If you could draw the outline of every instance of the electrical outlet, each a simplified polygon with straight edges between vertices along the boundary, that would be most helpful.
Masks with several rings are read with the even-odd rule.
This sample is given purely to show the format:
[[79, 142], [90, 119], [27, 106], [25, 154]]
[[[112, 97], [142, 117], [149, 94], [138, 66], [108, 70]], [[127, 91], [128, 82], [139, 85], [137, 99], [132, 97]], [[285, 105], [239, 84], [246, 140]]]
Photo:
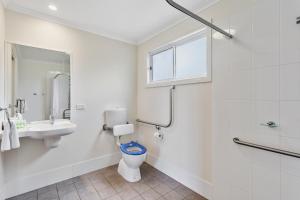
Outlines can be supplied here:
[[78, 110], [85, 110], [85, 107], [87, 107], [83, 104], [76, 104], [75, 109]]

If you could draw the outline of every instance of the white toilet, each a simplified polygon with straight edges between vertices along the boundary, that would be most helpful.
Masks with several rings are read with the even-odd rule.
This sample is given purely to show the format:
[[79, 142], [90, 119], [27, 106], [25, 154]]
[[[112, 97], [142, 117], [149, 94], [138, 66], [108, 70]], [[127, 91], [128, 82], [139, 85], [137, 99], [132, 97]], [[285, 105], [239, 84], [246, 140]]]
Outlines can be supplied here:
[[136, 182], [142, 179], [141, 178], [140, 168], [139, 168], [145, 160], [146, 158], [147, 151], [145, 147], [135, 142], [129, 142], [131, 143], [122, 144], [120, 145], [120, 149], [122, 153], [122, 158], [119, 163], [118, 169], [118, 173], [126, 180], [130, 182]]
[[136, 182], [142, 179], [141, 178], [140, 167], [145, 160], [147, 153], [147, 149], [143, 146], [137, 142], [132, 141], [128, 143], [121, 143], [121, 137], [124, 136], [129, 135], [134, 133], [134, 124], [126, 124], [127, 120], [127, 114], [126, 109], [116, 109], [114, 110], [110, 110], [105, 112], [106, 126], [111, 127], [114, 135], [117, 139], [117, 144], [119, 147], [122, 154], [122, 157], [119, 163], [118, 168], [118, 172], [123, 178], [129, 182]]

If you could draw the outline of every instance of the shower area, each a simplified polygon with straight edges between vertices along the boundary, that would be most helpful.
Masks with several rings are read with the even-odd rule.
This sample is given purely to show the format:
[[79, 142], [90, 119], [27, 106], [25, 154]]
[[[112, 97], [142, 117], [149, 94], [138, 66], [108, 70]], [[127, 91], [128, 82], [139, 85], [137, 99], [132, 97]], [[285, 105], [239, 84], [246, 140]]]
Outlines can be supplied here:
[[52, 116], [56, 119], [70, 119], [70, 74], [66, 72], [53, 71], [49, 71], [48, 73], [47, 80], [48, 83], [47, 88], [49, 90], [47, 94], [48, 94], [47, 98], [48, 102], [47, 106], [49, 106], [47, 110], [49, 113], [46, 114], [46, 117], [51, 115]]

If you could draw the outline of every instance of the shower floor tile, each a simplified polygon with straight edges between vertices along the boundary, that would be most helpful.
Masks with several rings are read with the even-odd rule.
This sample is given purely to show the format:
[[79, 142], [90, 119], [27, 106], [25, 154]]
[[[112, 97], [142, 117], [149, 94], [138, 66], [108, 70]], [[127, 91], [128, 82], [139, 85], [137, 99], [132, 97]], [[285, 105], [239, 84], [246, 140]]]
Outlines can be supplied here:
[[77, 177], [33, 191], [8, 199], [11, 200], [169, 200], [206, 200], [205, 198], [196, 193], [149, 165], [145, 163], [141, 166], [142, 180], [136, 183], [130, 183], [125, 181], [117, 172], [117, 165], [112, 166], [99, 170]]

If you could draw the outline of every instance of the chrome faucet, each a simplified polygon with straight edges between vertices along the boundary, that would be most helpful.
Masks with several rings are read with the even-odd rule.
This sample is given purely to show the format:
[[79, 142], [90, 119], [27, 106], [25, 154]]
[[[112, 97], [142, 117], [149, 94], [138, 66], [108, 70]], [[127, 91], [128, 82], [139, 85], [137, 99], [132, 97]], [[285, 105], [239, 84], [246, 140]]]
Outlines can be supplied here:
[[53, 125], [55, 122], [55, 118], [53, 114], [50, 114], [49, 119], [51, 124]]

